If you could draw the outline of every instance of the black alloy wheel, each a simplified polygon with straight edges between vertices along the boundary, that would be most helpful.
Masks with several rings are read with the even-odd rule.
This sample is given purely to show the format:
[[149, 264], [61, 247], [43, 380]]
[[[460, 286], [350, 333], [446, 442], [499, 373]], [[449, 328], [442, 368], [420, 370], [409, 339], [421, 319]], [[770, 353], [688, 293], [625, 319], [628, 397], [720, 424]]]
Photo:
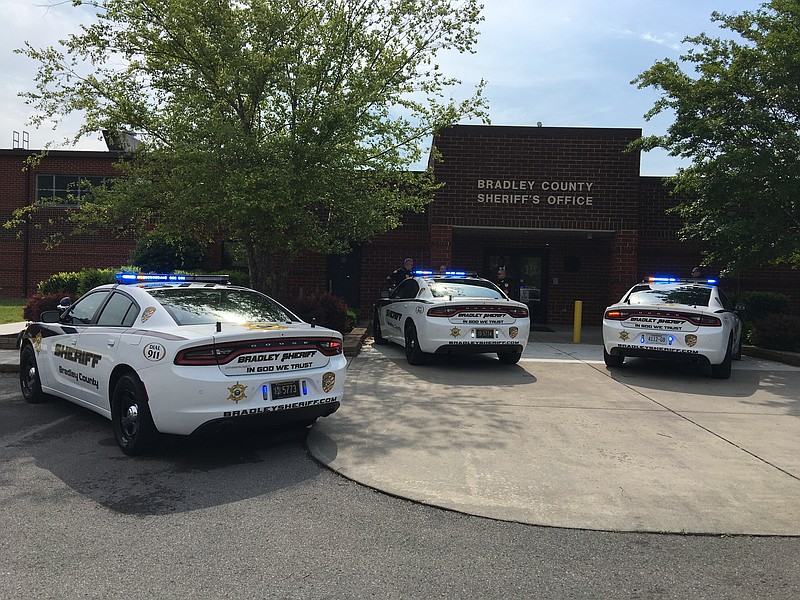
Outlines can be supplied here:
[[406, 325], [405, 330], [405, 350], [407, 361], [410, 365], [418, 366], [427, 363], [428, 355], [420, 349], [416, 328], [413, 321], [409, 320]]
[[383, 345], [387, 343], [387, 339], [383, 337], [380, 324], [378, 310], [376, 309], [373, 316], [373, 337], [375, 345]]
[[123, 452], [131, 457], [146, 453], [154, 447], [157, 440], [158, 433], [153, 422], [144, 388], [137, 376], [131, 372], [122, 376], [115, 386], [112, 399], [112, 419], [116, 441]]
[[33, 404], [45, 401], [49, 397], [42, 390], [36, 358], [34, 349], [30, 343], [26, 343], [23, 347], [20, 354], [20, 361], [19, 376], [21, 392], [26, 401]]

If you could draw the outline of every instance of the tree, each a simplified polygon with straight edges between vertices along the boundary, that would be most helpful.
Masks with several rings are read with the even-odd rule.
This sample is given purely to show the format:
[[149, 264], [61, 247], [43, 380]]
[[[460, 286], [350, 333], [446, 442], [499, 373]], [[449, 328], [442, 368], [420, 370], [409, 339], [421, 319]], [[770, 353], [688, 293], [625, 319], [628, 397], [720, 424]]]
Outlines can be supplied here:
[[684, 218], [683, 237], [701, 239], [708, 261], [727, 265], [731, 272], [772, 263], [800, 266], [800, 32], [800, 3], [795, 0], [770, 0], [755, 10], [732, 16], [714, 12], [711, 19], [735, 34], [734, 39], [719, 39], [703, 34], [683, 40], [695, 46], [680, 59], [694, 66], [694, 75], [684, 73], [677, 62], [664, 58], [633, 80], [639, 88], [652, 87], [661, 90], [661, 97], [644, 117], [649, 118], [671, 108], [676, 118], [665, 135], [640, 139], [642, 149], [664, 148], [673, 155], [689, 158], [693, 164], [680, 170], [673, 179], [675, 191], [685, 198], [674, 210]]
[[23, 94], [38, 111], [35, 122], [82, 110], [86, 118], [75, 139], [106, 129], [116, 136], [135, 130], [143, 142], [118, 165], [126, 173], [108, 190], [97, 190], [72, 217], [83, 228], [98, 223], [124, 223], [126, 229], [152, 227], [206, 239], [222, 236], [243, 242], [253, 287], [275, 292], [274, 256], [289, 260], [301, 251], [342, 252], [351, 243], [398, 226], [403, 211], [422, 211], [436, 187], [428, 173], [410, 173], [407, 168], [421, 156], [420, 139], [465, 116], [485, 116], [481, 82], [467, 100], [457, 101], [445, 93], [461, 82], [440, 72], [436, 61], [442, 51], [470, 52], [476, 40], [481, 6], [473, 0], [97, 0], [97, 20], [61, 42], [62, 48], [36, 49], [29, 45], [20, 51], [39, 62], [35, 93]]

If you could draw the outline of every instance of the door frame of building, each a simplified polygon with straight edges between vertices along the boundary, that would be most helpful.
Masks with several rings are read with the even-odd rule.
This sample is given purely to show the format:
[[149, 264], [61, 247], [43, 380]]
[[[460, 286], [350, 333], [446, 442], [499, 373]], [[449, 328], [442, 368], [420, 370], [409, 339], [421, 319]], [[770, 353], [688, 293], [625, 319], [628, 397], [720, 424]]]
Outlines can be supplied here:
[[532, 248], [485, 247], [484, 252], [484, 272], [488, 274], [487, 278], [494, 281], [497, 269], [497, 257], [505, 257], [507, 276], [513, 280], [516, 290], [516, 294], [511, 296], [516, 300], [520, 300], [520, 274], [523, 258], [540, 258], [539, 300], [534, 307], [528, 302], [531, 312], [531, 323], [547, 323], [547, 279], [548, 253], [546, 249]]

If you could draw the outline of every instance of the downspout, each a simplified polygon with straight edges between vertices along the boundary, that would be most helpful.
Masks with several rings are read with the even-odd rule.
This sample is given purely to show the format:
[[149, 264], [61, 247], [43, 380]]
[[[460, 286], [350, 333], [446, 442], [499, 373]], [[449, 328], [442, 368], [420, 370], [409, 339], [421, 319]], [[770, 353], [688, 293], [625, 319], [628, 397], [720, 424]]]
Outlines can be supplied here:
[[[28, 298], [29, 272], [29, 258], [30, 236], [30, 214], [26, 215], [23, 231], [23, 245], [22, 268], [22, 296]], [[31, 168], [29, 167], [24, 171], [26, 172], [25, 185], [25, 199], [27, 203], [30, 199], [31, 179]]]

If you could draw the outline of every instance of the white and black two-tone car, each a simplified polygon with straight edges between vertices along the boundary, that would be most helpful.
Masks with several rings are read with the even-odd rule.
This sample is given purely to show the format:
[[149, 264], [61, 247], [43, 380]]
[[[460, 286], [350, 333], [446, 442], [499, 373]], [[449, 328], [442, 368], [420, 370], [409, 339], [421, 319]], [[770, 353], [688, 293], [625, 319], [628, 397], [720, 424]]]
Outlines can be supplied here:
[[436, 273], [417, 271], [390, 292], [385, 293], [376, 306], [373, 317], [373, 332], [375, 343], [380, 344], [391, 341], [404, 347], [408, 362], [413, 365], [424, 364], [433, 354], [478, 353], [496, 353], [500, 361], [506, 364], [516, 364], [527, 344], [530, 327], [529, 311], [525, 304], [512, 300], [490, 281], [461, 272]]
[[189, 281], [187, 276], [125, 273], [117, 275], [121, 283], [95, 287], [63, 311], [46, 311], [25, 329], [20, 350], [20, 385], [25, 400], [36, 404], [49, 394], [75, 402], [112, 420], [116, 440], [123, 452], [132, 456], [150, 450], [160, 433], [189, 435], [226, 426], [292, 422], [308, 424], [337, 410], [342, 399], [346, 364], [341, 333], [308, 324], [266, 295], [247, 288], [206, 281]]
[[671, 277], [652, 277], [632, 287], [620, 301], [604, 310], [603, 325], [604, 359], [607, 367], [621, 367], [626, 357], [638, 357], [673, 360], [690, 360], [709, 364], [713, 378], [728, 379], [731, 373], [731, 361], [741, 359], [742, 323], [731, 302], [716, 284], [716, 280], [679, 279]]

